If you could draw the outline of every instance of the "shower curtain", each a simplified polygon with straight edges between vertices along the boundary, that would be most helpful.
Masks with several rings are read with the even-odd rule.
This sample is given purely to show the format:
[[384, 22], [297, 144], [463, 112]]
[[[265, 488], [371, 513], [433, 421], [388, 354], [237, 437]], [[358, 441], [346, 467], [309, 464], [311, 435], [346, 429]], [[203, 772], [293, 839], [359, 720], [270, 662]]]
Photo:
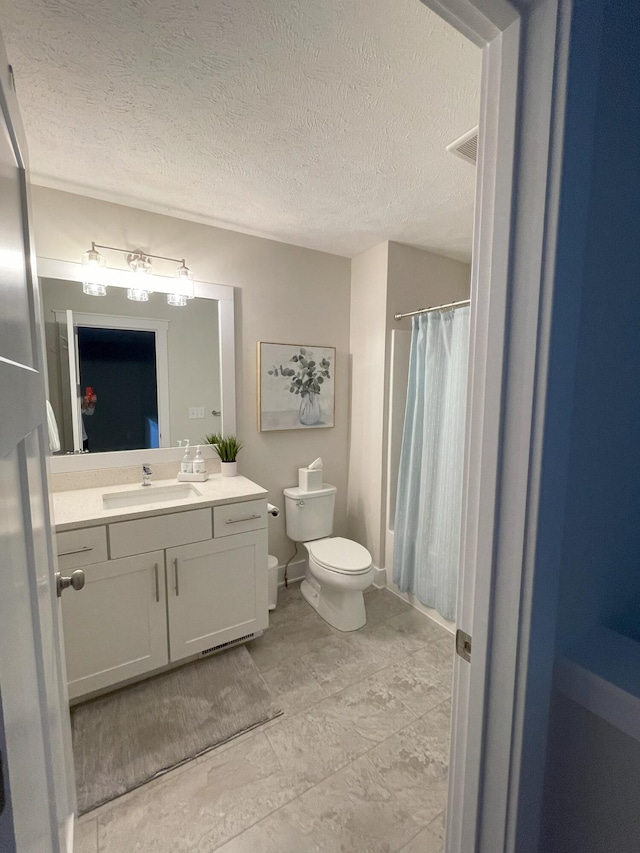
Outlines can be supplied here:
[[462, 504], [462, 485], [469, 336], [469, 308], [465, 307], [445, 312], [435, 312], [414, 316], [413, 321], [406, 409], [397, 492], [394, 537], [393, 579], [401, 591], [413, 593], [422, 603], [437, 610], [445, 619], [455, 619]]

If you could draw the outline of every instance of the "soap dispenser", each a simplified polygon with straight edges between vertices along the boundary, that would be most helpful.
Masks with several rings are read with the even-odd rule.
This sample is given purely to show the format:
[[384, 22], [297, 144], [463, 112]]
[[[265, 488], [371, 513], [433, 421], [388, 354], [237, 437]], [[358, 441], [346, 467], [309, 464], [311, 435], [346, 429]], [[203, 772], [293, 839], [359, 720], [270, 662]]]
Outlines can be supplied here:
[[204, 474], [206, 469], [205, 462], [201, 453], [201, 447], [199, 444], [193, 461], [193, 474]]
[[181, 473], [185, 474], [189, 474], [193, 473], [193, 464], [191, 456], [189, 450], [189, 439], [185, 439], [184, 445], [185, 453], [182, 459], [181, 466]]

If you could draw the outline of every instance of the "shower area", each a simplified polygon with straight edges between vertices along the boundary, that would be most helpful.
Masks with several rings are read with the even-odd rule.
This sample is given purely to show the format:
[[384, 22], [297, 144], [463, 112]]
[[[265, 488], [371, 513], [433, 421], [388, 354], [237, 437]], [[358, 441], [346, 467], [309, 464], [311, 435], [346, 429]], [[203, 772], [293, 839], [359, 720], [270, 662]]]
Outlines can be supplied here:
[[452, 631], [457, 579], [467, 374], [470, 282], [470, 263], [390, 241], [366, 251], [352, 260], [351, 295], [351, 390], [349, 479], [346, 534], [369, 549], [376, 569], [375, 585], [387, 587]]
[[393, 315], [396, 323], [404, 321], [405, 328], [392, 328], [390, 334], [384, 515], [384, 553], [388, 585], [442, 624], [453, 629], [455, 623], [462, 508], [464, 439], [468, 374], [470, 299], [462, 299], [423, 309]]

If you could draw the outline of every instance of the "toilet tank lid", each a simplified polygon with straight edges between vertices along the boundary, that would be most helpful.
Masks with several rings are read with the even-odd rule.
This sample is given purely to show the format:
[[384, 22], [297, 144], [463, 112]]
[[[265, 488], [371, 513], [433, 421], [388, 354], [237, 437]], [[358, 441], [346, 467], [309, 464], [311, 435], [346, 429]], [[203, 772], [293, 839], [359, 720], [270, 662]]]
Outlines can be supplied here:
[[306, 500], [318, 497], [334, 494], [337, 492], [337, 487], [323, 482], [322, 488], [311, 491], [307, 491], [301, 490], [298, 486], [294, 487], [286, 488], [283, 490], [285, 497], [296, 499], [302, 499]]

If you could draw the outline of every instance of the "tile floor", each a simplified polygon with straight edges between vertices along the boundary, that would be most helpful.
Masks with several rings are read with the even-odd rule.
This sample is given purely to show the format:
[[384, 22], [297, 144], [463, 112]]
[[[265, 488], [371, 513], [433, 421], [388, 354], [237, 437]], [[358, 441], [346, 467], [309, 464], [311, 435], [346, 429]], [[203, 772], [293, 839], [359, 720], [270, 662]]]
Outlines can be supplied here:
[[278, 608], [271, 614], [271, 628], [247, 646], [284, 714], [280, 718], [234, 740], [79, 819], [75, 853], [329, 853], [440, 853], [444, 848], [444, 811], [446, 806], [453, 643], [452, 635], [387, 591], [373, 589], [366, 593], [368, 623], [362, 630], [346, 635], [331, 629], [302, 598], [298, 584], [280, 592]]

